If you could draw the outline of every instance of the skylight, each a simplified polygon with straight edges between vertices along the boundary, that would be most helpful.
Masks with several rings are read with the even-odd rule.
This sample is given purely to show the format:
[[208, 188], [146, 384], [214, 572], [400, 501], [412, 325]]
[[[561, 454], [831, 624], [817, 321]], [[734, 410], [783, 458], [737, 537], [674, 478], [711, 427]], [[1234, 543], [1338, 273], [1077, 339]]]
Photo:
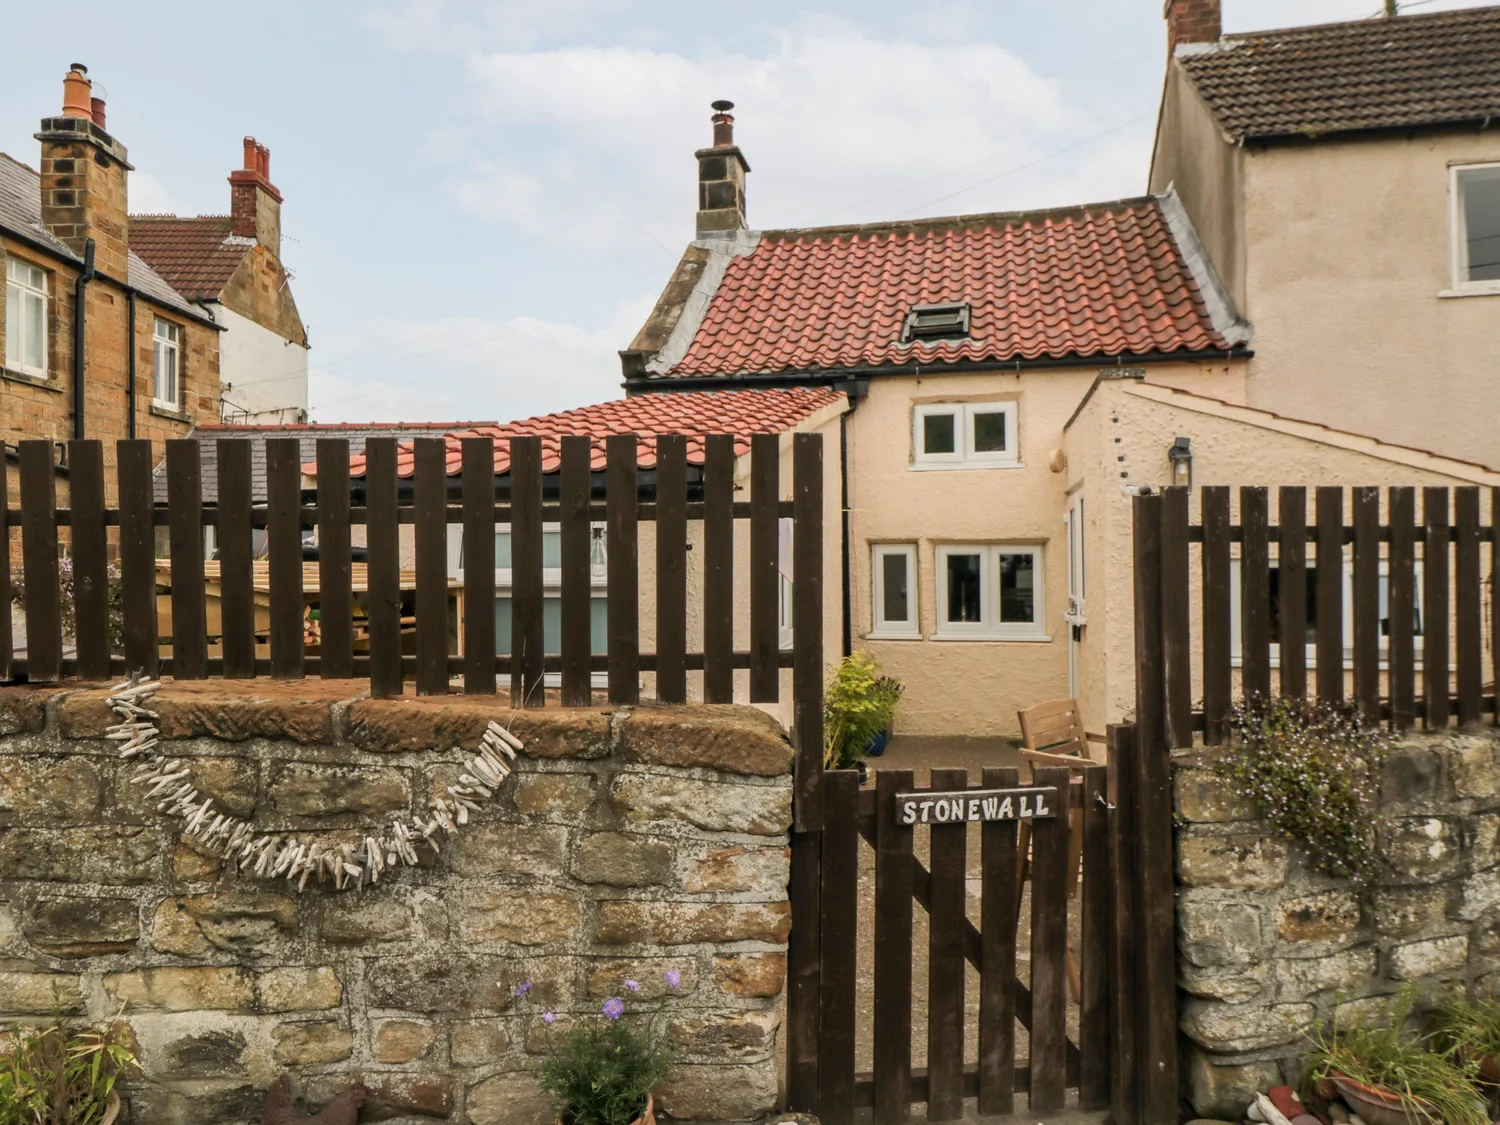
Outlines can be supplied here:
[[906, 344], [924, 340], [957, 339], [967, 338], [970, 333], [970, 305], [965, 302], [913, 306], [904, 321], [901, 342]]

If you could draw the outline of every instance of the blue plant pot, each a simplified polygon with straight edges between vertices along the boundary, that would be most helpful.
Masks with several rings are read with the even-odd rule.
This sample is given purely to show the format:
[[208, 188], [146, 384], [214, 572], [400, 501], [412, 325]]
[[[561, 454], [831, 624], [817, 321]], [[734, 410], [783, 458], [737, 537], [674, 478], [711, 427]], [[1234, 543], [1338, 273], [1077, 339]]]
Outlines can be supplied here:
[[878, 757], [883, 755], [887, 747], [888, 735], [886, 731], [881, 731], [865, 747], [864, 753], [865, 757]]

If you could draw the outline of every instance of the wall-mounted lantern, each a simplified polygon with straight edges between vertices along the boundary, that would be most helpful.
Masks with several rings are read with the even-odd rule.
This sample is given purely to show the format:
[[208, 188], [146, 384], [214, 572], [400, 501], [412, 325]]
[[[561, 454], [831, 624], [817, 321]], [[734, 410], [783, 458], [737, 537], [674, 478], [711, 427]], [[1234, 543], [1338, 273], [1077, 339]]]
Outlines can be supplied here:
[[1171, 483], [1176, 486], [1191, 487], [1192, 481], [1192, 456], [1190, 438], [1178, 436], [1168, 450], [1168, 456], [1171, 467]]

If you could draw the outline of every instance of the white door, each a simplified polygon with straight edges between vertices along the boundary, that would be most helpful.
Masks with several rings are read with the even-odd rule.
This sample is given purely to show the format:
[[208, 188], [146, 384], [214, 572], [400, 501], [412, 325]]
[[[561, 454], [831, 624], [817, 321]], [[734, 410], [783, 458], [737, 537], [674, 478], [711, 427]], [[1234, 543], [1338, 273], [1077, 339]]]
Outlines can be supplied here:
[[1067, 558], [1068, 601], [1065, 619], [1068, 629], [1069, 695], [1076, 699], [1079, 693], [1078, 674], [1078, 649], [1086, 619], [1085, 551], [1085, 501], [1081, 494], [1071, 500], [1065, 518]]

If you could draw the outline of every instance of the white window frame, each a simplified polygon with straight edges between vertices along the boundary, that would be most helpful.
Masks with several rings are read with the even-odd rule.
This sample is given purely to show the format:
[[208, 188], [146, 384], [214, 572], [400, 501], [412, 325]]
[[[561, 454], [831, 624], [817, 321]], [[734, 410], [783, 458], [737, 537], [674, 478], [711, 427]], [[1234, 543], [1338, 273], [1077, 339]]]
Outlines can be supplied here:
[[794, 533], [794, 520], [788, 516], [778, 519], [778, 642], [780, 650], [787, 651], [793, 647], [794, 637], [794, 553], [793, 549]]
[[[1048, 641], [1052, 639], [1046, 632], [1046, 597], [1045, 549], [1041, 544], [990, 543], [986, 544], [940, 544], [934, 550], [935, 622], [932, 640], [1018, 641], [1029, 642]], [[1003, 555], [1030, 554], [1034, 557], [1033, 571], [1036, 581], [1034, 592], [1034, 621], [1027, 624], [999, 622], [1000, 562]], [[948, 558], [953, 555], [973, 555], [981, 555], [981, 620], [977, 622], [950, 622], [944, 619], [948, 602]]]
[[[915, 543], [877, 543], [871, 545], [872, 629], [867, 635], [871, 639], [920, 639], [920, 622], [919, 586], [917, 579], [917, 549]], [[885, 592], [885, 560], [890, 557], [900, 557], [905, 560], [907, 597], [910, 620], [891, 622], [884, 617]]]
[[[153, 378], [152, 403], [159, 408], [174, 411], [181, 411], [182, 381], [181, 344], [182, 330], [180, 325], [159, 316], [153, 318]], [[162, 373], [161, 362], [164, 355], [170, 357], [171, 363], [170, 379], [173, 398], [162, 398]]]
[[[48, 378], [48, 336], [49, 312], [48, 273], [41, 267], [23, 258], [9, 257], [6, 263], [7, 311], [10, 303], [10, 289], [17, 292], [17, 305], [20, 311], [19, 323], [11, 324], [6, 317], [6, 368], [21, 374], [44, 380]], [[29, 365], [21, 357], [12, 363], [9, 357], [12, 341], [19, 341], [16, 347], [16, 356], [23, 357], [28, 339], [22, 332], [27, 322], [26, 309], [29, 302], [40, 302], [42, 311], [41, 350], [41, 366]], [[14, 275], [24, 270], [29, 275], [40, 276], [40, 286], [35, 283], [33, 276], [19, 277]]]
[[1449, 174], [1451, 291], [1454, 295], [1500, 294], [1500, 280], [1472, 281], [1468, 279], [1468, 242], [1466, 234], [1466, 221], [1462, 200], [1461, 178], [1463, 173], [1471, 171], [1500, 170], [1500, 162], [1480, 162], [1449, 166]]
[[[1018, 401], [1014, 400], [997, 401], [932, 403], [917, 404], [913, 408], [912, 441], [913, 458], [910, 468], [918, 470], [978, 468], [1024, 468], [1019, 459]], [[1008, 449], [998, 452], [980, 452], [975, 450], [975, 419], [979, 414], [1004, 414]], [[954, 417], [955, 453], [926, 453], [924, 446], [924, 422], [927, 417], [946, 415]]]

